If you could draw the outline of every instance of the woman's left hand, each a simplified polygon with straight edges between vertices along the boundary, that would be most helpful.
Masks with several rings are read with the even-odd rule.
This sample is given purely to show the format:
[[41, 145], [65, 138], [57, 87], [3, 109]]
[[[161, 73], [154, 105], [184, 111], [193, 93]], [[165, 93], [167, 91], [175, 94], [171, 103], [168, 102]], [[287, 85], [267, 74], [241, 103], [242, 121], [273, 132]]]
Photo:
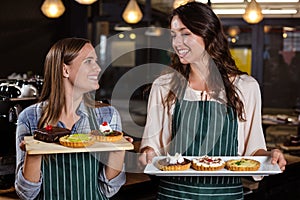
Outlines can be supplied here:
[[274, 164], [278, 163], [279, 166], [282, 171], [286, 170], [285, 169], [285, 167], [287, 163], [283, 154], [279, 149], [274, 149], [270, 151], [262, 150], [264, 149], [260, 149], [255, 152], [254, 156], [271, 156], [271, 163]]
[[287, 163], [282, 152], [278, 149], [274, 149], [272, 150], [271, 151], [271, 156], [272, 158], [271, 163], [274, 164], [278, 163], [279, 166], [282, 171], [286, 170], [285, 169], [285, 167]]
[[134, 140], [132, 140], [134, 139], [129, 136], [124, 136], [124, 137], [128, 142], [133, 143]]

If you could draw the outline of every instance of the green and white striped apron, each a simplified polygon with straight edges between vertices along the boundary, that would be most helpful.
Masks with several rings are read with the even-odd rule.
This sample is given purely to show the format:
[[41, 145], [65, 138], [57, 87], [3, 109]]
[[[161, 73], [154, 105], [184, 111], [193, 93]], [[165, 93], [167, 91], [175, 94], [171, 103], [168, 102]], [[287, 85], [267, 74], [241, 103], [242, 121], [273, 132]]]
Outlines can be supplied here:
[[87, 152], [88, 153], [81, 153], [59, 154], [50, 155], [43, 158], [42, 165], [43, 181], [40, 194], [38, 199], [53, 200], [98, 200], [107, 199], [100, 191], [98, 185], [99, 159], [95, 158], [96, 154], [91, 153]]
[[[214, 156], [236, 156], [238, 151], [237, 134], [237, 117], [233, 109], [214, 101], [195, 101], [177, 100], [174, 108], [172, 127], [172, 141], [170, 145], [170, 152], [172, 156], [177, 152], [185, 156], [201, 156], [205, 155]], [[160, 179], [158, 195], [158, 199], [231, 199], [243, 199], [243, 190], [240, 177], [224, 176], [194, 176], [184, 177], [175, 176], [173, 177], [164, 177]]]

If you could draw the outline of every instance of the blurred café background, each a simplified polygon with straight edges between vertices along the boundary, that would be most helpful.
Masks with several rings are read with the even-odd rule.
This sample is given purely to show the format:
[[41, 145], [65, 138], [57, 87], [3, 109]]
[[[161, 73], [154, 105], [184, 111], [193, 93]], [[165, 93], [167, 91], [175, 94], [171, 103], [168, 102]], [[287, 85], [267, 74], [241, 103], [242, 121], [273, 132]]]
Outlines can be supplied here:
[[[0, 122], [1, 131], [0, 150], [0, 199], [16, 199], [13, 186], [15, 163], [15, 131], [18, 114], [26, 107], [36, 102], [43, 84], [43, 64], [46, 54], [54, 42], [64, 37], [81, 37], [90, 39], [99, 54], [99, 60], [102, 70], [99, 82], [102, 87], [95, 93], [95, 100], [109, 102], [119, 110], [123, 121], [124, 132], [132, 136], [135, 140], [135, 152], [137, 152], [145, 123], [147, 98], [152, 81], [170, 61], [170, 49], [168, 29], [168, 17], [173, 8], [189, 0], [19, 0], [17, 1], [1, 1], [0, 16]], [[300, 175], [300, 153], [300, 50], [300, 0], [197, 0], [209, 4], [220, 18], [234, 58], [238, 67], [254, 77], [260, 85], [262, 96], [262, 122], [267, 143], [268, 149], [279, 148], [285, 152], [288, 160], [287, 170], [281, 174], [266, 177], [259, 183], [249, 178], [245, 178], [245, 199], [299, 199]], [[113, 199], [123, 199], [129, 193], [133, 199], [154, 199], [156, 182], [154, 178], [142, 173], [128, 174], [127, 183]], [[136, 167], [136, 157], [128, 156], [128, 160], [132, 163], [131, 168]], [[161, 41], [167, 44], [161, 46]]]

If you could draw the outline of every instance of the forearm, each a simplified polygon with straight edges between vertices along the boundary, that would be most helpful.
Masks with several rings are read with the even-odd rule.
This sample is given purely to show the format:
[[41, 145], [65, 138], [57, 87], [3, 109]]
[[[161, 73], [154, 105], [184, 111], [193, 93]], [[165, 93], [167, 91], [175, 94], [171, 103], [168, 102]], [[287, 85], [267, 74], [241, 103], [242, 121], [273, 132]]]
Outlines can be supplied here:
[[[36, 163], [36, 166], [34, 166], [34, 161], [33, 163], [31, 158], [27, 159], [26, 157], [28, 156], [24, 156], [25, 158], [25, 162], [22, 162], [17, 164], [17, 168], [15, 182], [15, 186], [16, 192], [21, 199], [26, 199], [28, 200], [35, 199], [40, 192], [42, 182], [42, 178], [40, 170], [40, 164]], [[32, 173], [34, 169], [35, 173]], [[26, 163], [31, 163], [29, 164], [24, 164]], [[36, 159], [39, 160], [41, 159]]]
[[26, 154], [24, 162], [23, 173], [24, 178], [29, 181], [31, 182], [35, 182], [36, 183], [40, 181], [41, 171], [41, 162], [42, 156], [40, 155], [30, 155]]
[[271, 156], [271, 152], [267, 151], [263, 149], [259, 149], [252, 155], [255, 156]]
[[109, 155], [105, 170], [105, 174], [107, 179], [110, 180], [118, 176], [121, 171], [123, 167], [124, 159], [125, 155], [125, 151], [113, 151], [115, 152], [110, 152]]

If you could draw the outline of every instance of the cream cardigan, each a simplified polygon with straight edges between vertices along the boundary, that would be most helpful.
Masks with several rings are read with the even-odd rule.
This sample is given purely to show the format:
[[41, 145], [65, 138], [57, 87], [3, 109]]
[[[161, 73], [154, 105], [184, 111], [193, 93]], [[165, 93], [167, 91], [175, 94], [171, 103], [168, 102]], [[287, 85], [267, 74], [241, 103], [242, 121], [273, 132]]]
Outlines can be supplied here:
[[[257, 150], [262, 149], [266, 150], [266, 146], [262, 128], [261, 115], [261, 96], [259, 86], [257, 82], [253, 77], [246, 75], [242, 75], [235, 78], [234, 85], [238, 88], [240, 97], [243, 102], [245, 109], [246, 122], [238, 121], [238, 154], [242, 156], [253, 155]], [[147, 118], [140, 149], [148, 146], [153, 148], [158, 155], [165, 155], [168, 150], [167, 147], [171, 138], [171, 131], [172, 113], [174, 108], [174, 104], [170, 111], [171, 115], [168, 114], [167, 108], [163, 104], [164, 97], [168, 94], [169, 88], [169, 82], [171, 79], [170, 73], [159, 77], [153, 82], [149, 98]], [[200, 91], [196, 91], [189, 87], [187, 87], [185, 94], [184, 99], [192, 101], [200, 98], [199, 97]]]

